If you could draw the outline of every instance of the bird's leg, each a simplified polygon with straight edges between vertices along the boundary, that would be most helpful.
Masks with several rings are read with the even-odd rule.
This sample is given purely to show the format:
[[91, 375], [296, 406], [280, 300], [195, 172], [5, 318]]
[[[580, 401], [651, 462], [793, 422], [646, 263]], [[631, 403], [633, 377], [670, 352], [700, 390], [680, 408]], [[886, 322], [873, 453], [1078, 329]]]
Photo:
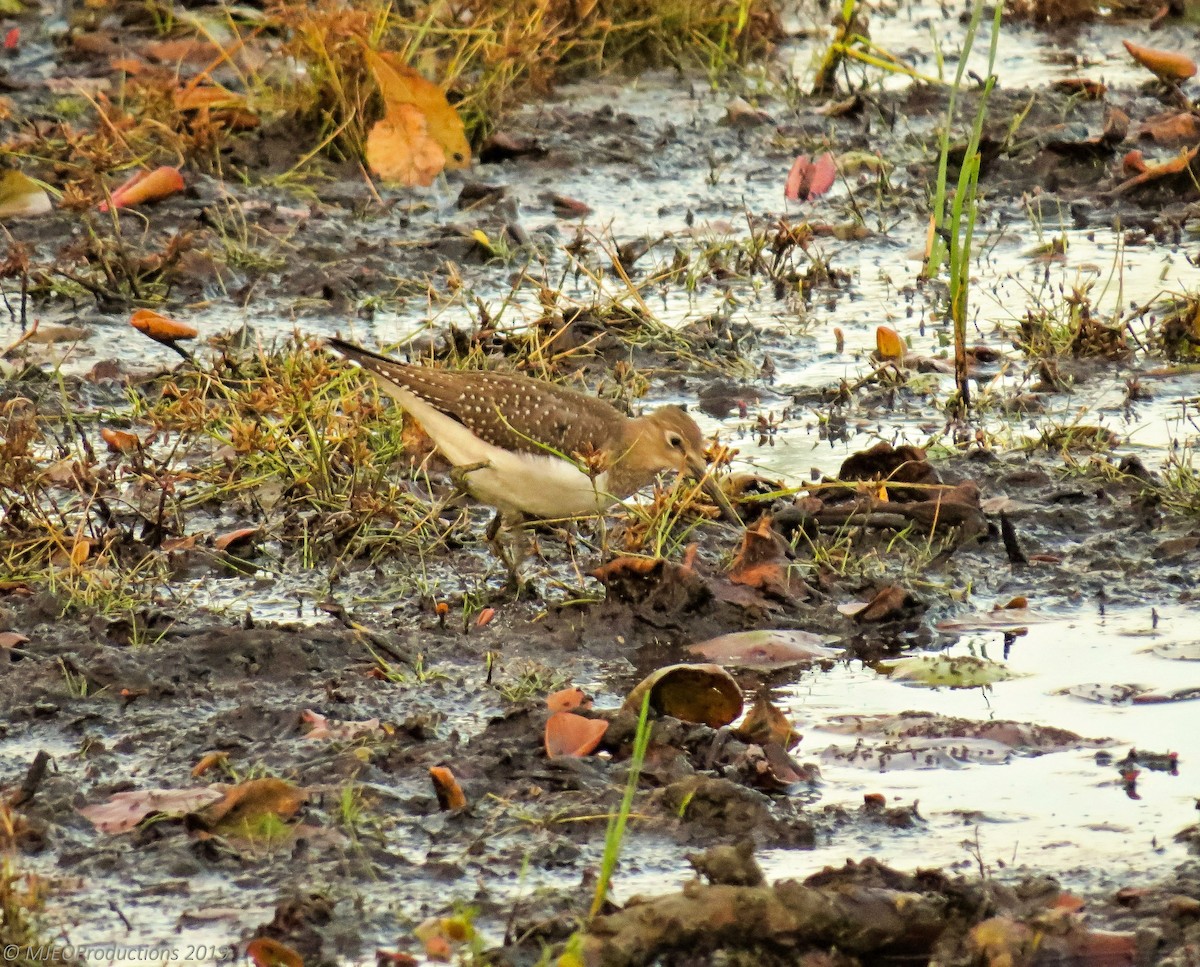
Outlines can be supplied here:
[[506, 572], [506, 590], [516, 593], [523, 591], [535, 591], [532, 581], [521, 573], [521, 568], [528, 555], [528, 546], [523, 540], [523, 517], [518, 517], [513, 520], [505, 520], [503, 513], [498, 511], [488, 527], [486, 533], [487, 538], [494, 552], [504, 565]]
[[466, 494], [470, 494], [468, 475], [473, 472], [479, 470], [484, 469], [490, 466], [489, 462], [485, 461], [477, 462], [477, 463], [451, 467], [449, 474], [452, 481], [457, 489]]

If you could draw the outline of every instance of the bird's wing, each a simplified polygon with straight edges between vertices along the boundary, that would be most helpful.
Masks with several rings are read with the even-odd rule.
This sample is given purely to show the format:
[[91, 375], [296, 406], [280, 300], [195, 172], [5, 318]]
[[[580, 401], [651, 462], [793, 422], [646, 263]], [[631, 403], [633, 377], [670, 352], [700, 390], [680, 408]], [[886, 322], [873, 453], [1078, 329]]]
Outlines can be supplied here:
[[488, 371], [455, 371], [403, 364], [337, 339], [328, 339], [328, 345], [373, 374], [421, 398], [456, 419], [486, 442], [506, 449], [529, 453], [587, 454], [608, 450], [616, 439], [624, 416], [607, 402], [558, 385], [515, 375]]

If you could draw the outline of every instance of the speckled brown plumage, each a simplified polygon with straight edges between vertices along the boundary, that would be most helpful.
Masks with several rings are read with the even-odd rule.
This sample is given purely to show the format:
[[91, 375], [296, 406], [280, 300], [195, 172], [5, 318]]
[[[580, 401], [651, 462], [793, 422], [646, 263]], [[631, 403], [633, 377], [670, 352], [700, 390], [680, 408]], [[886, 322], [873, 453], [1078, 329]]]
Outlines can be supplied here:
[[[640, 417], [628, 417], [603, 400], [557, 385], [512, 374], [482, 371], [453, 371], [400, 363], [336, 338], [326, 344], [372, 374], [380, 388], [420, 422], [444, 457], [463, 471], [467, 486], [476, 497], [510, 515], [558, 518], [595, 514], [648, 485], [662, 471], [688, 472], [701, 479], [706, 476], [701, 430], [680, 406], [666, 406]], [[729, 505], [710, 479], [707, 484], [723, 509]]]
[[627, 417], [605, 401], [558, 385], [511, 374], [488, 371], [455, 371], [400, 363], [338, 339], [328, 339], [330, 347], [369, 370], [397, 383], [464, 424], [483, 440], [509, 450], [527, 453], [545, 453], [549, 450], [568, 455], [604, 450], [618, 442], [620, 427]]

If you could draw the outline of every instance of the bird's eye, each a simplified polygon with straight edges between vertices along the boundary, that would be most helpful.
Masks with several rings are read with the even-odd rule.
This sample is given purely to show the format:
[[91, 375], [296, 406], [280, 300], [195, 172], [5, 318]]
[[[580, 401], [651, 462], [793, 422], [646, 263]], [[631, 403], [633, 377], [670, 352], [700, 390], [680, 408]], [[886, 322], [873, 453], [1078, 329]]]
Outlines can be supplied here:
[[677, 434], [669, 434], [667, 438], [668, 445], [673, 448], [679, 449], [683, 449], [683, 438]]

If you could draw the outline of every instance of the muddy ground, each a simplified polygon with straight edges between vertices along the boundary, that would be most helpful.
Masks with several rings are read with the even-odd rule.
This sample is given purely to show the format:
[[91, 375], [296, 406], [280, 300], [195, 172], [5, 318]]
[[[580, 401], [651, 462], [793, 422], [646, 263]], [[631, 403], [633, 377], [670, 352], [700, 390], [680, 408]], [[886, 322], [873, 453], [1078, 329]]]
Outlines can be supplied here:
[[[1041, 615], [1174, 610], [1184, 670], [1194, 666], [1197, 530], [1186, 412], [1196, 389], [1186, 320], [1163, 330], [1161, 308], [1111, 326], [1088, 292], [1000, 322], [976, 319], [978, 411], [968, 422], [948, 417], [938, 286], [901, 286], [866, 303], [865, 265], [898, 264], [925, 240], [926, 196], [946, 94], [934, 86], [876, 89], [834, 119], [815, 112], [827, 98], [764, 99], [769, 118], [720, 124], [728, 94], [710, 95], [696, 77], [581, 85], [507, 117], [473, 169], [424, 194], [373, 191], [349, 163], [301, 191], [263, 184], [300, 153], [284, 132], [242, 138], [224, 161], [252, 173], [250, 186], [201, 169], [144, 221], [121, 215], [123, 258], [140, 281], [214, 337], [188, 364], [129, 330], [129, 277], [112, 273], [113, 222], [73, 210], [4, 225], [35, 267], [27, 314], [50, 333], [5, 356], [1, 439], [15, 455], [18, 425], [37, 425], [27, 477], [6, 479], [0, 534], [12, 572], [0, 575], [0, 661], [0, 769], [12, 871], [37, 875], [45, 894], [30, 936], [60, 943], [152, 945], [183, 961], [236, 960], [256, 936], [282, 941], [311, 963], [371, 963], [379, 949], [420, 958], [438, 953], [517, 964], [544, 962], [586, 922], [609, 826], [628, 781], [634, 722], [616, 710], [644, 675], [698, 657], [686, 646], [737, 631], [802, 628], [831, 651], [765, 668], [730, 667], [750, 706], [760, 693], [812, 727], [864, 737], [838, 752], [656, 716], [608, 906], [561, 963], [1200, 963], [1198, 836], [1178, 807], [1196, 747], [1194, 715], [1165, 720], [1152, 749], [1131, 754], [1123, 735], [988, 715], [905, 716], [893, 732], [856, 710], [854, 695], [804, 711], [802, 684], [968, 643], [992, 604], [1033, 602], [993, 628], [989, 659], [1006, 658]], [[202, 373], [224, 387], [321, 351], [311, 336], [336, 331], [455, 363], [519, 366], [639, 406], [662, 399], [688, 402], [762, 477], [738, 503], [750, 533], [660, 490], [654, 510], [539, 536], [530, 589], [514, 596], [483, 538], [488, 512], [453, 500], [445, 468], [413, 446], [380, 468], [398, 488], [372, 519], [361, 492], [319, 508], [303, 474], [221, 489], [210, 474], [245, 458], [223, 426], [153, 408]], [[1129, 188], [1119, 162], [1143, 120], [1178, 102], [1158, 88], [1129, 80], [1096, 101], [1048, 85], [1001, 87], [992, 99], [985, 151], [989, 253], [1034, 244], [1030, 197], [1085, 243], [1091, 233], [1168, 253], [1178, 266], [1195, 256], [1195, 186], [1187, 170]], [[1118, 828], [1130, 869], [1089, 864], [1086, 823], [1072, 852], [1005, 863], [967, 850], [957, 864], [921, 860], [997, 818], [985, 796], [952, 835], [898, 789], [889, 759], [926, 756], [950, 769], [988, 757], [1022, 761], [1067, 750], [1097, 759], [1091, 778], [1049, 790], [1069, 826], [1073, 797], [1172, 799], [1171, 823]], [[108, 830], [79, 811], [116, 795], [278, 779], [241, 829], [192, 799]], [[880, 152], [890, 173], [856, 175], [829, 201], [785, 214], [779, 193], [792, 158], [833, 141], [838, 151]], [[597, 755], [546, 756], [547, 693], [579, 685], [613, 721]], [[1200, 694], [1183, 670], [1169, 688], [1109, 680], [1101, 656], [1079, 677], [1103, 684], [1108, 705], [1179, 708]], [[1184, 408], [1183, 430], [1159, 448], [1124, 447], [1087, 405], [1103, 389], [1127, 426]], [[914, 339], [923, 358], [890, 367], [869, 357], [876, 322]], [[33, 566], [33, 506], [61, 508], [60, 552]], [[467, 804], [451, 809], [430, 778], [436, 767], [450, 768]], [[102, 426], [140, 433], [146, 453], [105, 447]], [[750, 842], [771, 856], [768, 888], [744, 851], [700, 853]], [[139, 485], [172, 476], [167, 523]], [[818, 477], [849, 483], [812, 489], [801, 446], [819, 440]], [[865, 797], [840, 769], [858, 754], [870, 760]], [[286, 423], [303, 405], [274, 398], [257, 418]], [[1194, 27], [1170, 18], [1153, 42], [1194, 40]], [[855, 861], [824, 873], [804, 857], [820, 848]], [[33, 85], [9, 92], [21, 111], [45, 110]], [[898, 873], [870, 859], [893, 846], [906, 861]], [[672, 896], [692, 874], [691, 861], [710, 881]], [[624, 294], [611, 255], [642, 290]], [[352, 382], [346, 399], [363, 408], [370, 394]], [[791, 446], [793, 463], [781, 472], [770, 456]], [[22, 334], [15, 308], [3, 342]], [[1115, 132], [1114, 106], [1133, 120]], [[81, 53], [58, 69], [87, 69]]]

